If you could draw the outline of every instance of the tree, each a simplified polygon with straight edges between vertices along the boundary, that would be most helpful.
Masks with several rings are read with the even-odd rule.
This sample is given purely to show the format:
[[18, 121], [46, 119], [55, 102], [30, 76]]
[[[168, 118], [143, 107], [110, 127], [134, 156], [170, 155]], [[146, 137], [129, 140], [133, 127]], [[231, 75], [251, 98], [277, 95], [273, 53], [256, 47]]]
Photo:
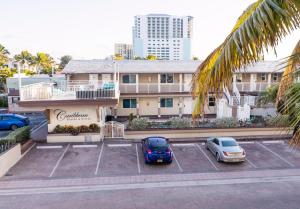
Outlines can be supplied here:
[[34, 63], [37, 67], [37, 69], [38, 73], [43, 72], [41, 73], [47, 74], [51, 74], [53, 65], [55, 64], [54, 60], [50, 55], [43, 52], [38, 52], [36, 56], [34, 58]]
[[135, 59], [133, 60], [142, 60], [142, 58], [137, 56], [133, 58]]
[[199, 60], [199, 58], [195, 56], [191, 59], [195, 61], [198, 60]]
[[13, 77], [13, 76], [16, 72], [16, 69], [11, 69], [7, 67], [0, 69], [0, 83], [6, 84], [6, 78]]
[[30, 53], [26, 50], [22, 51], [21, 52], [21, 53], [14, 56], [15, 62], [16, 60], [19, 64], [20, 62], [21, 68], [22, 69], [24, 70], [25, 66], [25, 64], [29, 65], [33, 65], [34, 61], [34, 58], [31, 53]]
[[147, 56], [146, 59], [149, 60], [157, 60], [157, 57], [155, 55], [151, 55], [151, 54]]
[[232, 79], [233, 73], [247, 65], [252, 64], [262, 59], [264, 51], [276, 47], [279, 41], [280, 41], [287, 35], [297, 28], [299, 28], [300, 22], [300, 4], [299, 0], [258, 0], [247, 8], [239, 18], [236, 24], [231, 32], [221, 44], [201, 63], [193, 77], [192, 84], [192, 89], [193, 95], [196, 99], [196, 105], [193, 114], [195, 116], [202, 114], [208, 93], [211, 90], [215, 92], [223, 92], [224, 87], [229, 85]]
[[[237, 70], [254, 63], [263, 59], [263, 55], [265, 50], [275, 49], [279, 42], [286, 36], [296, 29], [300, 28], [300, 0], [258, 0], [247, 8], [239, 18], [236, 24], [231, 32], [221, 44], [201, 63], [193, 77], [192, 84], [192, 89], [193, 95], [196, 99], [196, 105], [193, 114], [194, 117], [202, 114], [206, 100], [209, 91], [219, 92], [223, 92], [224, 87], [228, 86], [231, 82], [233, 74]], [[283, 79], [280, 81], [290, 83], [286, 88], [280, 85], [278, 92], [279, 96], [286, 98], [287, 91], [293, 82], [293, 80], [289, 78], [294, 70], [287, 70], [284, 74], [289, 80]], [[300, 119], [299, 112], [296, 117], [294, 113], [294, 119], [298, 117], [291, 126], [295, 128]], [[300, 131], [298, 131], [295, 138], [300, 145]], [[294, 99], [293, 104], [299, 104], [299, 100]], [[294, 59], [288, 63], [295, 62], [300, 63]], [[278, 103], [284, 103], [281, 98]], [[295, 57], [294, 53], [291, 57]], [[293, 98], [300, 98], [295, 96]]]
[[0, 44], [0, 67], [4, 66], [8, 62], [9, 58], [8, 59], [9, 52], [4, 46]]
[[274, 85], [267, 88], [267, 89], [261, 92], [260, 91], [259, 98], [259, 103], [263, 104], [276, 103], [276, 101], [279, 85]]
[[124, 57], [120, 54], [115, 54], [114, 56], [114, 60], [124, 60]]
[[72, 57], [69, 55], [64, 55], [66, 56], [62, 56], [60, 59], [60, 63], [58, 68], [60, 69], [58, 70], [63, 70], [68, 63], [72, 60]]

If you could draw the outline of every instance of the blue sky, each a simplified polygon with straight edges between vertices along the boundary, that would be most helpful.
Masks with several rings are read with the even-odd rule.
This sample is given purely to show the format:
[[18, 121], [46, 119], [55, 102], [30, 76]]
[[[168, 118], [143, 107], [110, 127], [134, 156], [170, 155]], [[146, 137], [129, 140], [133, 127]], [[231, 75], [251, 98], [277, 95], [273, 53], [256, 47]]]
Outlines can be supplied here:
[[[70, 54], [77, 59], [92, 59], [103, 58], [109, 55], [113, 54], [113, 44], [118, 42], [131, 43], [132, 39], [132, 35], [133, 17], [138, 14], [161, 13], [180, 15], [190, 15], [194, 17], [194, 35], [192, 45], [192, 54], [203, 59], [216, 47], [221, 43], [232, 28], [236, 20], [242, 12], [253, 0], [157, 0], [143, 0], [86, 0], [0, 0], [0, 23], [1, 27], [0, 32], [0, 43], [6, 47], [13, 54], [18, 53], [22, 50], [26, 49], [34, 53], [41, 51], [47, 52], [56, 58], [66, 54]], [[300, 36], [300, 31], [298, 30], [284, 40], [277, 49], [279, 59], [290, 54]], [[277, 58], [272, 54], [268, 54], [265, 59], [272, 60]]]

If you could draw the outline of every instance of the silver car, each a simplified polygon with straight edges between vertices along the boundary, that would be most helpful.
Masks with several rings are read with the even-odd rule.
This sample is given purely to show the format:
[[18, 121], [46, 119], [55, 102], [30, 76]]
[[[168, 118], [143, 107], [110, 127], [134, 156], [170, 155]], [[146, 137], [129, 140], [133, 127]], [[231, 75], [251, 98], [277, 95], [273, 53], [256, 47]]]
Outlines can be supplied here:
[[213, 138], [208, 138], [206, 143], [205, 146], [207, 150], [211, 151], [213, 155], [215, 155], [216, 158], [218, 162], [241, 162], [245, 161], [246, 153], [244, 149], [240, 147], [234, 138], [230, 137], [211, 137]]

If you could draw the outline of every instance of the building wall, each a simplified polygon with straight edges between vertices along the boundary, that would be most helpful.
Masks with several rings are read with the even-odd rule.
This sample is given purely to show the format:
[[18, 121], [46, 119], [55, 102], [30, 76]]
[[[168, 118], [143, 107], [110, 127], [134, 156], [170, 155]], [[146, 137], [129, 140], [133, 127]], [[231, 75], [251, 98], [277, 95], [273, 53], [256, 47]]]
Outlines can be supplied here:
[[156, 97], [152, 97], [154, 98], [140, 98], [139, 101], [139, 115], [143, 116], [144, 115], [152, 115], [157, 116], [158, 114], [158, 98]]
[[[160, 110], [160, 114], [163, 115], [171, 115], [178, 116], [179, 114], [179, 97], [172, 97], [173, 99], [173, 106], [172, 108], [168, 108], [167, 106], [167, 108], [161, 107]], [[166, 97], [161, 97], [164, 98]], [[170, 98], [169, 96], [168, 98]]]
[[72, 74], [71, 76], [71, 80], [89, 80], [89, 74], [85, 74], [81, 73], [82, 74]]

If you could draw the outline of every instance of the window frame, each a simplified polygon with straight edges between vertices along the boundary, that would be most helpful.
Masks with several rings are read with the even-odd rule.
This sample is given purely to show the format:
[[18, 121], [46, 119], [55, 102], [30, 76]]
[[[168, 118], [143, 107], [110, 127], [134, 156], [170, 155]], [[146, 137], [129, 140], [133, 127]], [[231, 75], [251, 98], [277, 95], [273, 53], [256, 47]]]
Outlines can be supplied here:
[[[122, 83], [125, 84], [136, 84], [136, 76], [137, 78], [136, 74], [126, 74], [122, 75]], [[127, 76], [128, 76], [128, 82], [124, 82], [124, 77]]]
[[[172, 98], [160, 98], [160, 107], [163, 108], [173, 108], [174, 106], [174, 99]], [[171, 104], [167, 102], [169, 101], [170, 102], [171, 100], [172, 104], [171, 106], [167, 104]]]
[[[215, 107], [216, 106], [216, 98], [214, 96], [210, 96], [208, 97], [208, 105], [209, 107]], [[213, 105], [210, 105], [213, 104]], [[213, 99], [211, 100], [211, 99]], [[213, 101], [212, 101], [213, 100]]]
[[[127, 99], [123, 99], [122, 102], [122, 108], [125, 109], [133, 109], [137, 108], [137, 99], [133, 98], [129, 98]], [[125, 100], [126, 101], [129, 100], [129, 104], [128, 108], [126, 104], [126, 108], [124, 104], [125, 104]], [[136, 102], [133, 102], [134, 101]]]
[[[163, 84], [174, 84], [174, 74], [172, 73], [162, 73], [164, 74], [160, 74], [160, 83]], [[168, 76], [171, 76], [172, 78], [172, 82], [169, 82], [168, 80]], [[162, 77], [165, 77], [165, 81], [161, 80], [164, 78]]]
[[[261, 73], [260, 75], [260, 79], [262, 82], [266, 82], [267, 80], [267, 74], [265, 73]], [[264, 78], [264, 79], [263, 80], [263, 78]]]

